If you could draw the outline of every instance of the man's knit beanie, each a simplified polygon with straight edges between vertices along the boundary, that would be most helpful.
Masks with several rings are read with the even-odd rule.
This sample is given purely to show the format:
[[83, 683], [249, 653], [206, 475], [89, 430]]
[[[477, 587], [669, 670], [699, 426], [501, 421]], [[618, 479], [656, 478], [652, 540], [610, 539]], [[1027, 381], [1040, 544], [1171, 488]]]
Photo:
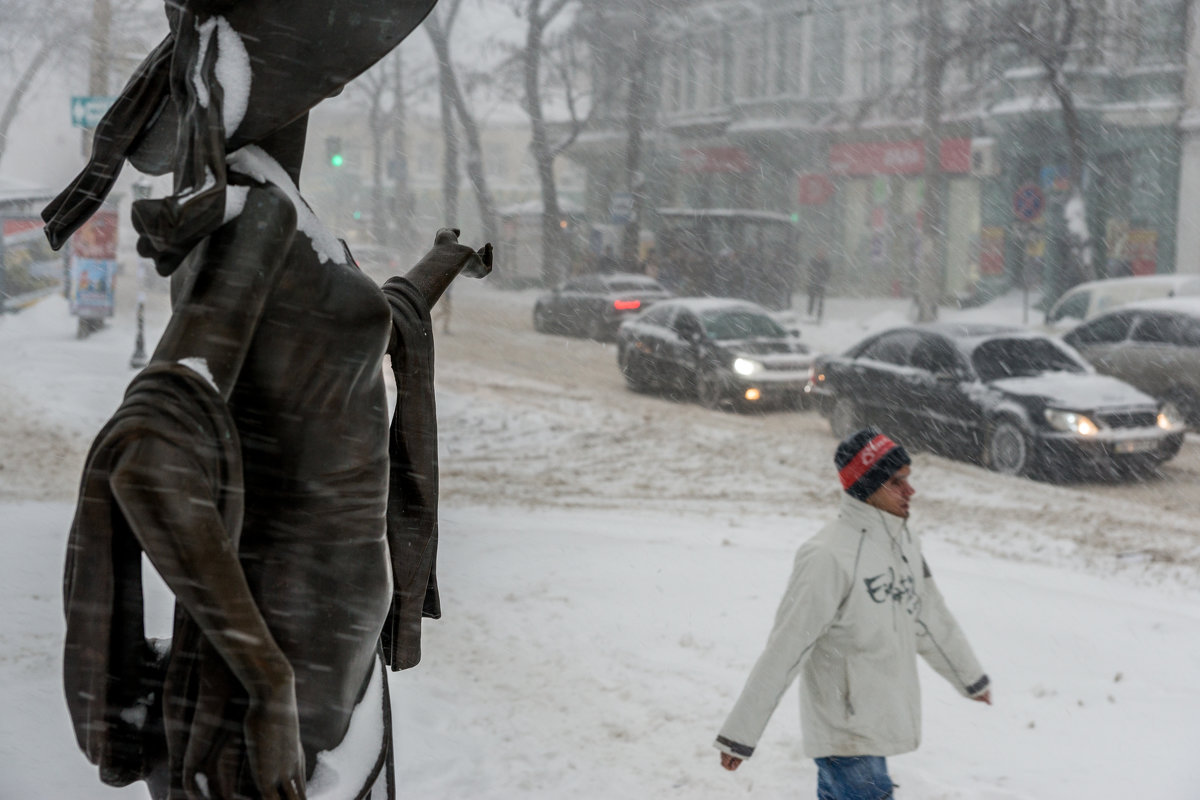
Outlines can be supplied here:
[[844, 491], [857, 499], [865, 501], [903, 466], [911, 464], [911, 460], [905, 449], [874, 427], [868, 427], [849, 436], [838, 445], [834, 459]]

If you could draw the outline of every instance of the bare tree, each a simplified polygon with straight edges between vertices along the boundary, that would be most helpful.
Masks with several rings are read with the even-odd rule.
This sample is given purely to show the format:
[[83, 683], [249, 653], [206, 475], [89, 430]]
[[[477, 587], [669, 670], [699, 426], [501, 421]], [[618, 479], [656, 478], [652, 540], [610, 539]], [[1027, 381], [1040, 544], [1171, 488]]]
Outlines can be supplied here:
[[0, 84], [4, 91], [0, 105], [0, 163], [4, 156], [12, 127], [18, 117], [24, 101], [48, 68], [62, 69], [83, 68], [85, 55], [92, 60], [90, 93], [104, 95], [112, 91], [113, 63], [118, 61], [135, 63], [148, 49], [152, 37], [166, 30], [166, 16], [146, 14], [147, 4], [141, 0], [122, 0], [94, 5], [76, 0], [47, 0], [35, 4], [22, 0], [0, 0], [0, 62], [14, 78], [11, 84]]
[[7, 88], [0, 111], [0, 162], [3, 158], [11, 129], [29, 92], [34, 88], [36, 80], [47, 66], [62, 63], [64, 59], [73, 58], [87, 38], [86, 18], [77, 4], [58, 2], [41, 5], [23, 3], [15, 0], [0, 3], [0, 19], [4, 20], [3, 29], [0, 33], [0, 62], [5, 63], [14, 80]]
[[914, 294], [919, 322], [936, 320], [942, 285], [942, 267], [945, 261], [946, 245], [945, 227], [946, 187], [941, 168], [942, 117], [944, 104], [943, 85], [947, 66], [952, 53], [950, 34], [946, 29], [943, 0], [921, 0], [919, 7], [919, 20], [925, 40], [922, 74], [922, 132], [924, 147], [924, 189], [922, 219], [919, 232], [921, 247]]
[[[554, 169], [556, 158], [573, 144], [589, 120], [578, 111], [581, 67], [577, 59], [573, 36], [551, 37], [548, 30], [553, 23], [571, 11], [577, 0], [518, 0], [513, 9], [527, 24], [524, 41], [514, 60], [520, 65], [522, 93], [521, 103], [531, 122], [531, 149], [539, 182], [542, 201], [541, 225], [542, 280], [545, 285], [554, 285], [563, 276], [567, 249], [560, 223], [562, 217]], [[563, 134], [553, 141], [544, 107], [550, 84], [563, 93], [568, 117]]]
[[[922, 257], [915, 283], [915, 296], [919, 321], [936, 319], [946, 252], [945, 220], [946, 210], [946, 183], [939, 164], [945, 99], [943, 86], [949, 65], [957, 59], [979, 59], [1004, 52], [1017, 59], [1031, 59], [1042, 68], [1042, 77], [1059, 104], [1067, 144], [1070, 195], [1062, 207], [1065, 241], [1061, 247], [1067, 283], [1096, 278], [1091, 235], [1082, 184], [1087, 158], [1087, 142], [1070, 77], [1069, 62], [1089, 46], [1095, 48], [1099, 43], [1078, 41], [1081, 0], [1004, 0], [973, 5], [971, 22], [954, 29], [948, 25], [943, 0], [920, 0], [918, 21], [923, 50], [921, 85], [922, 130], [925, 148]], [[1091, 28], [1093, 35], [1100, 30], [1119, 32], [1121, 19], [1101, 19], [1111, 12], [1107, 6], [1088, 9], [1097, 18]]]
[[412, 194], [409, 187], [406, 156], [407, 146], [407, 101], [413, 93], [424, 89], [435, 80], [430, 75], [427, 81], [419, 75], [410, 85], [405, 79], [403, 52], [397, 49], [350, 85], [350, 91], [364, 102], [371, 148], [370, 176], [371, 196], [371, 236], [377, 242], [398, 249], [412, 244]]
[[1096, 278], [1086, 202], [1082, 189], [1088, 147], [1073, 90], [1065, 67], [1076, 50], [1076, 39], [1081, 9], [1078, 0], [1012, 0], [999, 8], [996, 20], [996, 40], [1015, 44], [1025, 56], [1033, 58], [1042, 69], [1043, 78], [1059, 103], [1068, 149], [1069, 196], [1063, 207], [1066, 248], [1060, 248], [1065, 256], [1065, 280], [1059, 288], [1064, 289], [1075, 283]]
[[[646, 135], [655, 123], [654, 101], [660, 54], [666, 44], [669, 34], [662, 23], [688, 4], [682, 0], [630, 0], [620, 4], [589, 4], [581, 7], [579, 28], [589, 41], [593, 58], [598, 61], [593, 68], [604, 97], [602, 102], [608, 115], [620, 118], [625, 132], [625, 144], [621, 185], [632, 197], [632, 217], [624, 229], [621, 246], [621, 258], [626, 264], [635, 261], [648, 199], [643, 179]], [[624, 101], [619, 109], [613, 101]]]
[[[451, 58], [450, 47], [450, 35], [463, 1], [451, 0], [442, 12], [437, 10], [430, 14], [423, 26], [433, 45], [438, 64], [443, 124], [443, 130], [447, 137], [446, 173], [444, 179], [445, 200], [448, 213], [454, 211], [450, 198], [457, 198], [457, 172], [453, 175], [454, 187], [449, 186], [452, 179], [449, 173], [452, 165], [457, 163], [457, 137], [452, 129], [455, 117], [464, 132], [467, 145], [466, 171], [476, 194], [485, 240], [495, 241], [498, 233], [496, 209], [487, 181], [478, 126], [468, 106]], [[451, 148], [454, 144], [452, 161]]]

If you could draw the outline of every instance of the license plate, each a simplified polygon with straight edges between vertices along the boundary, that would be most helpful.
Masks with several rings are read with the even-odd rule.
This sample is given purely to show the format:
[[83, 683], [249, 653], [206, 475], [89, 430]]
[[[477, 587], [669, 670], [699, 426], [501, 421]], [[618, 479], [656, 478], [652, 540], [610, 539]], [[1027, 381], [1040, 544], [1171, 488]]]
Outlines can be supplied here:
[[1114, 448], [1115, 452], [1120, 453], [1129, 453], [1144, 452], [1156, 449], [1158, 441], [1154, 439], [1133, 439], [1117, 442]]

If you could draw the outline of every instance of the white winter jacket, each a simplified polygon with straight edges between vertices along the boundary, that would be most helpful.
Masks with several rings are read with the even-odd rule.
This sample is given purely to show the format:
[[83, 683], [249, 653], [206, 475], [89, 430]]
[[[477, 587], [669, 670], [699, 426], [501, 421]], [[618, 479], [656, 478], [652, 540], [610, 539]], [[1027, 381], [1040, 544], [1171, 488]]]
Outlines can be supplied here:
[[918, 653], [962, 694], [973, 698], [987, 690], [989, 682], [938, 590], [922, 557], [919, 541], [903, 520], [844, 494], [838, 518], [801, 546], [766, 646], [717, 738], [716, 748], [740, 758], [749, 758], [783, 693], [799, 674], [803, 748], [807, 757], [896, 755], [916, 749], [920, 740], [921, 711], [916, 659]]

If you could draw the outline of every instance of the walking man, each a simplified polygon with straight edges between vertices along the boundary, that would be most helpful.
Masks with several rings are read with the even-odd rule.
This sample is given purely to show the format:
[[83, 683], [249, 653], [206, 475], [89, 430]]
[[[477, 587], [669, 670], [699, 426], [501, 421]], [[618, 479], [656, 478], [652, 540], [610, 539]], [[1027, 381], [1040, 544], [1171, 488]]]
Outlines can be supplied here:
[[818, 323], [823, 319], [824, 299], [832, 268], [826, 251], [822, 248], [810, 262], [807, 287], [808, 299], [808, 316], [815, 318]]
[[917, 749], [920, 738], [920, 701], [916, 657], [918, 653], [965, 697], [991, 705], [990, 684], [958, 624], [948, 610], [921, 552], [919, 539], [908, 529], [909, 505], [915, 491], [909, 482], [911, 461], [905, 449], [874, 428], [866, 428], [840, 442], [834, 458], [844, 493], [837, 518], [800, 547], [768, 641], [716, 740], [723, 768], [734, 770], [752, 754], [769, 719], [787, 688], [799, 675], [801, 724], [804, 752], [818, 764], [818, 800], [887, 800], [894, 796], [885, 758]]

